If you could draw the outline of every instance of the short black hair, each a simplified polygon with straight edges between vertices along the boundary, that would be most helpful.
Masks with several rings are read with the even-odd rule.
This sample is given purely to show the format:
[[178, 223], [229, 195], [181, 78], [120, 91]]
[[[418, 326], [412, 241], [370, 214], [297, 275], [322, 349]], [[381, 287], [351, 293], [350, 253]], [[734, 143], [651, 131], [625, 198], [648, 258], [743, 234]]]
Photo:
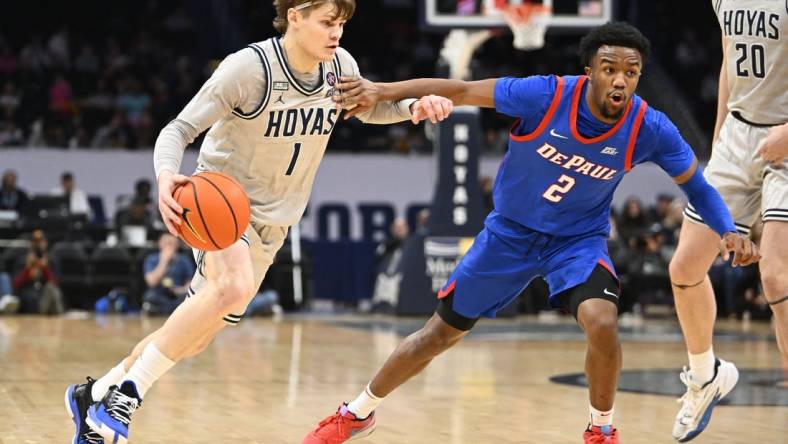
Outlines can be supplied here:
[[649, 41], [638, 29], [626, 22], [621, 22], [613, 21], [593, 29], [586, 35], [581, 40], [579, 47], [579, 53], [583, 66], [591, 66], [591, 63], [599, 48], [606, 45], [626, 47], [638, 50], [642, 58], [643, 64], [647, 60], [651, 50], [651, 45]]

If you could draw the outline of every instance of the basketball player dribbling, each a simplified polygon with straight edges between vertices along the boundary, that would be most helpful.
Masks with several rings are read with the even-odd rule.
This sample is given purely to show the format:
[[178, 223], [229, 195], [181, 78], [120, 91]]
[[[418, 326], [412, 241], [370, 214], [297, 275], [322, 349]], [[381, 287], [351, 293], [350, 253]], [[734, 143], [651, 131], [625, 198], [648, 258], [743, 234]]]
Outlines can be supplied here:
[[[73, 443], [126, 443], [129, 435], [129, 422], [152, 384], [180, 360], [200, 353], [225, 326], [237, 324], [258, 288], [277, 251], [283, 244], [289, 227], [300, 219], [306, 206], [316, 172], [329, 138], [341, 111], [332, 99], [339, 76], [359, 76], [357, 63], [339, 44], [344, 25], [354, 14], [356, 0], [274, 0], [277, 15], [273, 25], [283, 36], [259, 42], [228, 56], [179, 115], [162, 130], [155, 145], [154, 162], [158, 183], [160, 212], [168, 229], [175, 236], [182, 211], [172, 197], [174, 186], [186, 182], [188, 178], [178, 174], [184, 150], [201, 132], [210, 127], [200, 150], [198, 171], [219, 171], [234, 177], [244, 188], [251, 201], [251, 222], [244, 235], [230, 247], [220, 251], [195, 252], [198, 266], [187, 300], [178, 307], [161, 328], [142, 340], [127, 357], [100, 379], [70, 386], [66, 392], [66, 404], [76, 426]], [[448, 99], [427, 97], [417, 101], [383, 102], [358, 117], [365, 122], [383, 124], [409, 120], [424, 102], [451, 107]]]
[[[760, 246], [762, 257], [759, 267], [764, 295], [774, 314], [778, 347], [781, 352], [784, 377], [788, 379], [788, 208], [788, 98], [788, 45], [784, 37], [788, 31], [788, 2], [755, 0], [711, 0], [722, 31], [723, 62], [720, 72], [718, 105], [711, 158], [704, 174], [709, 183], [719, 191], [732, 214], [738, 231], [747, 235], [759, 215], [764, 225]], [[691, 203], [686, 209], [678, 245], [669, 267], [676, 308], [688, 351], [689, 365], [679, 376], [687, 389], [674, 423], [673, 436], [679, 442], [689, 441], [702, 432], [708, 424], [713, 408], [737, 383], [738, 371], [732, 363], [716, 358], [711, 344], [717, 310], [712, 286], [707, 274], [716, 256], [709, 249], [715, 242], [716, 235], [703, 217]]]
[[[570, 310], [587, 337], [586, 372], [589, 388], [590, 422], [582, 437], [586, 444], [619, 444], [619, 436], [613, 425], [613, 408], [621, 362], [617, 323], [619, 286], [606, 246], [613, 193], [625, 174], [638, 163], [654, 162], [671, 176], [715, 232], [715, 242], [706, 246], [712, 254], [732, 255], [734, 264], [747, 264], [760, 258], [756, 246], [739, 234], [719, 194], [704, 179], [692, 150], [666, 116], [650, 107], [634, 93], [651, 44], [635, 27], [616, 21], [590, 31], [579, 44], [586, 75], [491, 79], [471, 82], [440, 79], [422, 79], [376, 85], [365, 80], [341, 79], [339, 100], [361, 105], [354, 113], [376, 102], [433, 93], [453, 99], [454, 104], [496, 108], [498, 112], [518, 118], [510, 133], [509, 149], [503, 160], [493, 189], [494, 207], [474, 243], [438, 294], [438, 308], [423, 328], [404, 339], [359, 396], [319, 423], [304, 439], [303, 444], [337, 444], [370, 434], [375, 426], [375, 410], [384, 397], [425, 368], [433, 358], [462, 340], [481, 316], [492, 317], [516, 297], [533, 277], [542, 276], [550, 287], [550, 304]], [[430, 119], [445, 117], [444, 109], [422, 108]]]

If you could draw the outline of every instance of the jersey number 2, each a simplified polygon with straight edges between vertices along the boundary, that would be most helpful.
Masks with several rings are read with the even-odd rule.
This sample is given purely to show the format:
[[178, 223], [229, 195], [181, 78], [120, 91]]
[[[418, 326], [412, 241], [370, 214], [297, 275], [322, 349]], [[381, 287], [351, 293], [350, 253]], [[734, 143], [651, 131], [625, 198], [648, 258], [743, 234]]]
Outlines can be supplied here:
[[555, 203], [560, 202], [566, 193], [573, 187], [575, 183], [575, 179], [569, 176], [565, 175], [561, 175], [556, 183], [552, 184], [547, 189], [543, 194], [543, 197], [548, 200]]
[[293, 155], [291, 159], [290, 163], [285, 174], [286, 176], [290, 176], [292, 173], [296, 164], [300, 151], [301, 145], [300, 141], [299, 143], [295, 143], [294, 148]]

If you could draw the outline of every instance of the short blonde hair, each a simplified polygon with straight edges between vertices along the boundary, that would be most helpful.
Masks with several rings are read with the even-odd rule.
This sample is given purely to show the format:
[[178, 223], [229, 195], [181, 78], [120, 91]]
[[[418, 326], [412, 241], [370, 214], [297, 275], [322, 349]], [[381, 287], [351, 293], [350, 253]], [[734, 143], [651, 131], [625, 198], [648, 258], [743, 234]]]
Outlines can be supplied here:
[[341, 18], [345, 20], [350, 20], [355, 12], [356, 4], [356, 0], [274, 0], [273, 4], [277, 14], [276, 18], [273, 21], [273, 25], [276, 30], [282, 34], [286, 33], [288, 26], [287, 13], [290, 8], [296, 8], [301, 5], [309, 3], [309, 6], [304, 6], [302, 10], [306, 17], [312, 9], [320, 6], [325, 3], [332, 3], [335, 7], [334, 14], [334, 19]]

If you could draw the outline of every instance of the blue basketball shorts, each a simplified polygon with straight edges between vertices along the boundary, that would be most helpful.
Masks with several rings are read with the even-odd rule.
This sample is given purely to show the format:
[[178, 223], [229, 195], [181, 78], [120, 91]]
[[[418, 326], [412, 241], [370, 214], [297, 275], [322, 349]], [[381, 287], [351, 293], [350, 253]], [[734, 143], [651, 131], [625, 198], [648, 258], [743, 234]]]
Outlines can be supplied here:
[[497, 311], [505, 307], [523, 291], [532, 279], [542, 276], [549, 286], [551, 307], [569, 309], [559, 296], [563, 293], [588, 281], [595, 269], [603, 268], [610, 274], [611, 288], [606, 289], [612, 295], [608, 297], [604, 289], [600, 289], [602, 298], [617, 301], [619, 291], [617, 278], [607, 251], [607, 238], [599, 234], [566, 237], [554, 236], [529, 229], [493, 212], [485, 223], [485, 227], [475, 239], [474, 243], [450, 276], [447, 282], [437, 295], [439, 299], [451, 299], [451, 310], [465, 318], [495, 317]]

